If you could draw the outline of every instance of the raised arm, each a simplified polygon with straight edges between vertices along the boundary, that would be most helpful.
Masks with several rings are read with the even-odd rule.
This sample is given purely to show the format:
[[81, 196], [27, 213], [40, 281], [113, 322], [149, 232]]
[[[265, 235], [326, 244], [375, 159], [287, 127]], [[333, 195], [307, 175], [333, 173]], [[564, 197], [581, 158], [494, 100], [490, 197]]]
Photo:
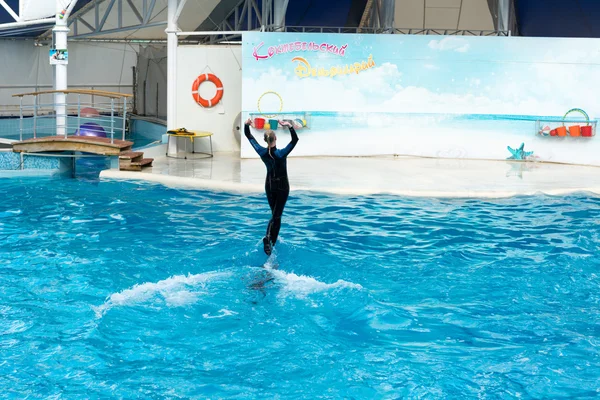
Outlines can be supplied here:
[[260, 155], [267, 149], [261, 146], [260, 146], [254, 137], [251, 133], [250, 129], [251, 121], [252, 120], [248, 119], [245, 124], [244, 131], [245, 135], [248, 139], [250, 143], [257, 153]]
[[292, 125], [292, 124], [287, 121], [279, 121], [280, 125], [284, 126], [288, 126], [291, 136], [291, 142], [284, 148], [281, 151], [282, 156], [285, 157], [293, 150], [299, 140], [296, 132]]

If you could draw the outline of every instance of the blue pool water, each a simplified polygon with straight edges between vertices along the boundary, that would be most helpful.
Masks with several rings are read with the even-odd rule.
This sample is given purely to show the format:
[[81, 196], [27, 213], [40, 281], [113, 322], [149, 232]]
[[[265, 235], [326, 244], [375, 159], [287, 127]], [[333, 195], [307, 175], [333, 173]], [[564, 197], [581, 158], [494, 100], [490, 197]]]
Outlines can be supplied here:
[[159, 186], [79, 179], [75, 180], [0, 179], [0, 386], [2, 395], [12, 398], [415, 398], [590, 398], [600, 395], [600, 199], [583, 195], [523, 197], [503, 200], [442, 200], [387, 197], [338, 197], [294, 192], [288, 203], [276, 255], [267, 261], [259, 245], [269, 213], [263, 195], [238, 195], [169, 189]]

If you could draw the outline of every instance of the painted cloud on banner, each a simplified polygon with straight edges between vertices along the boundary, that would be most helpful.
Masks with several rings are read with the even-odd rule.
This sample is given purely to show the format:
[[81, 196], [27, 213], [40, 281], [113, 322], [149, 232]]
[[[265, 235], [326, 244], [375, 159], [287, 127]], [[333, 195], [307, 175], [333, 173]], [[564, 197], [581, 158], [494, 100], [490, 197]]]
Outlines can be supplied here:
[[469, 43], [464, 39], [453, 37], [447, 37], [441, 40], [431, 40], [428, 45], [430, 49], [445, 51], [455, 51], [461, 53], [467, 52], [469, 49]]
[[565, 106], [554, 102], [551, 96], [536, 97], [530, 93], [515, 95], [521, 91], [516, 83], [499, 84], [494, 88], [480, 91], [474, 90], [465, 93], [439, 92], [415, 85], [403, 86], [402, 74], [395, 65], [388, 63], [357, 75], [352, 75], [337, 79], [326, 78], [302, 79], [278, 69], [269, 69], [257, 79], [243, 78], [244, 94], [253, 93], [248, 109], [254, 110], [257, 99], [264, 91], [273, 90], [279, 93], [284, 100], [283, 111], [309, 111], [313, 110], [347, 112], [389, 112], [438, 113], [519, 114], [523, 113], [534, 115], [541, 110], [548, 115], [562, 115], [565, 111]]
[[561, 116], [572, 107], [583, 107], [592, 115], [598, 115], [599, 106], [592, 93], [600, 92], [600, 80], [593, 79], [600, 71], [600, 50], [594, 50], [592, 39], [548, 41], [540, 38], [456, 37], [433, 38], [426, 36], [402, 37], [401, 41], [393, 35], [277, 34], [264, 35], [255, 33], [245, 35], [243, 110], [255, 110], [258, 97], [267, 90], [277, 91], [283, 98], [285, 111], [298, 110], [360, 112], [367, 111], [433, 113], [482, 114], [549, 115]]

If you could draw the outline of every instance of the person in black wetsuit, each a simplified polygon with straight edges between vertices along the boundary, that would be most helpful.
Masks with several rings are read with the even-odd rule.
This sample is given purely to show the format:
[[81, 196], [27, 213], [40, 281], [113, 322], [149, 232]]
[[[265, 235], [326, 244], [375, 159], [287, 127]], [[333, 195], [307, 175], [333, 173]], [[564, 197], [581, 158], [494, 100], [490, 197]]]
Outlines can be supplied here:
[[277, 137], [274, 132], [270, 130], [265, 132], [264, 139], [268, 146], [267, 148], [260, 146], [249, 130], [252, 123], [251, 119], [248, 119], [245, 124], [245, 135], [266, 166], [267, 170], [265, 185], [265, 191], [272, 214], [265, 237], [263, 238], [264, 250], [267, 255], [270, 255], [277, 240], [281, 224], [281, 219], [283, 212], [289, 193], [289, 183], [287, 173], [287, 157], [294, 148], [298, 141], [298, 137], [291, 123], [287, 121], [279, 121], [280, 126], [287, 126], [290, 131], [292, 139], [290, 143], [283, 149], [277, 149], [276, 144]]

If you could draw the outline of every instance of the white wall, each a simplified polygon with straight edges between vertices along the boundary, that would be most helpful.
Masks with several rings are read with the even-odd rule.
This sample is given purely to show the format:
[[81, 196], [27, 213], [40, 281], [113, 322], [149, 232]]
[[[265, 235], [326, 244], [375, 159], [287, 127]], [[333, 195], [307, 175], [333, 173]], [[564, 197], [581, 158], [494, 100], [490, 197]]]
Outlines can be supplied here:
[[[213, 133], [213, 151], [237, 152], [240, 148], [239, 140], [233, 132], [233, 125], [237, 115], [241, 110], [241, 88], [242, 84], [241, 51], [241, 46], [179, 46], [177, 54], [177, 108], [175, 126], [198, 131], [208, 131]], [[198, 76], [206, 72], [215, 74], [222, 81], [224, 89], [223, 98], [219, 104], [211, 108], [206, 109], [197, 104], [192, 97], [192, 84]], [[210, 83], [203, 83], [200, 87], [200, 93], [204, 98], [211, 99], [215, 93], [215, 86]], [[198, 151], [202, 145], [199, 141], [197, 145]]]
[[150, 116], [160, 118], [166, 120], [167, 112], [167, 48], [164, 46], [159, 47], [147, 46], [149, 47], [142, 46], [139, 51], [138, 61], [137, 65], [138, 71], [138, 83], [136, 96], [137, 106], [137, 110], [140, 115]]
[[[132, 93], [133, 76], [131, 68], [137, 64], [137, 47], [125, 44], [95, 43], [74, 43], [68, 43], [69, 51], [68, 80], [69, 88], [89, 88], [126, 93]], [[53, 83], [53, 68], [49, 63], [49, 46], [35, 47], [32, 40], [18, 41], [0, 40], [0, 53], [11, 56], [0, 57], [0, 113], [18, 115], [19, 98], [12, 98], [13, 94], [43, 90], [51, 90]]]

